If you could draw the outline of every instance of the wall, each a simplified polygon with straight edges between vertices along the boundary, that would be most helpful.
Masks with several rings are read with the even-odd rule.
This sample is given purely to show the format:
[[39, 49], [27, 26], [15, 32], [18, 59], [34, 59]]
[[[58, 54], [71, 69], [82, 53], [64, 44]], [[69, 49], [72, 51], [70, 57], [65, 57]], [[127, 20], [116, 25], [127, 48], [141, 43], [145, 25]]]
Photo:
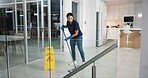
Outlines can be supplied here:
[[107, 8], [105, 3], [101, 0], [85, 0], [84, 3], [84, 14], [83, 12], [84, 16], [83, 20], [84, 22], [83, 29], [84, 37], [83, 35], [84, 39], [84, 45], [87, 46], [96, 46], [96, 12], [100, 12], [101, 13], [101, 17], [100, 21], [101, 23], [99, 24], [101, 24], [99, 28], [99, 40], [98, 40], [100, 45], [103, 45], [105, 43], [106, 39], [106, 29], [105, 25], [106, 21], [105, 23], [106, 18], [105, 16], [107, 13]]
[[142, 3], [139, 3], [135, 4], [135, 18], [134, 27], [137, 28], [141, 28], [142, 24], [142, 18], [138, 17], [138, 14], [142, 13]]
[[107, 11], [107, 4], [106, 6], [105, 2], [102, 1], [101, 3], [102, 5], [101, 9], [102, 13], [101, 11], [102, 15], [102, 38], [100, 44], [101, 42], [101, 45], [105, 43], [106, 41], [106, 37], [107, 39], [106, 34], [106, 23]]
[[84, 12], [83, 13], [84, 15], [83, 20], [84, 18], [83, 32], [83, 36], [84, 40], [83, 38], [84, 42], [84, 46], [95, 46], [96, 41], [95, 43], [96, 37], [96, 0], [84, 0], [86, 1], [82, 0], [84, 1], [84, 8], [83, 6]]
[[118, 24], [122, 26], [121, 27], [124, 25], [123, 18], [125, 15], [134, 15], [135, 16], [134, 23], [133, 27], [136, 28], [140, 28], [142, 24], [142, 18], [139, 18], [138, 15], [140, 13], [142, 13], [142, 3], [131, 3], [133, 4], [129, 4], [115, 5], [108, 5], [107, 10], [108, 8], [108, 14], [106, 24], [110, 26], [112, 25], [113, 26], [117, 26]]
[[141, 48], [142, 46], [141, 50], [140, 54], [141, 52], [140, 66], [140, 77], [138, 78], [148, 78], [148, 72], [147, 74], [148, 70], [148, 60], [147, 62], [148, 56], [148, 46], [147, 48], [148, 44], [148, 35], [147, 37], [148, 29], [148, 20], [147, 22], [148, 18], [148, 8], [147, 10], [148, 5], [146, 4], [148, 4], [148, 0], [143, 0], [143, 17], [142, 22], [143, 20], [142, 31], [142, 44]]
[[107, 6], [104, 1], [100, 0], [99, 1], [99, 5], [98, 3], [96, 7], [100, 7], [97, 9], [97, 12], [100, 12], [101, 16], [100, 14], [100, 21], [97, 21], [101, 23], [99, 23], [100, 25], [98, 31], [99, 29], [99, 36], [98, 34], [99, 37], [98, 42], [99, 42], [98, 46], [99, 46], [103, 45], [106, 41], [106, 37], [107, 39], [106, 34], [106, 25], [105, 27], [106, 23], [105, 19], [106, 21], [107, 11]]

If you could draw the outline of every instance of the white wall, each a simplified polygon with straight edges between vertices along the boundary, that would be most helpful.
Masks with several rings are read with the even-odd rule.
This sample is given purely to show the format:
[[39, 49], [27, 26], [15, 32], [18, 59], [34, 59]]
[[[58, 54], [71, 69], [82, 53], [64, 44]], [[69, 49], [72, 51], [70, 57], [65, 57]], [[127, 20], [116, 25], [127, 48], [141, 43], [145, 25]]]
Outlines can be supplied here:
[[66, 26], [67, 19], [66, 16], [67, 13], [72, 12], [72, 0], [63, 0], [63, 18], [64, 20], [63, 21]]
[[141, 52], [140, 67], [140, 77], [138, 78], [148, 78], [148, 46], [147, 48], [148, 44], [148, 35], [147, 37], [148, 29], [148, 8], [147, 10], [148, 6], [148, 0], [143, 0], [143, 17], [142, 22], [143, 20], [142, 31], [142, 39]]
[[96, 46], [96, 12], [100, 12], [101, 14], [101, 18], [102, 16], [100, 23], [101, 21], [100, 29], [101, 33], [100, 31], [99, 38], [99, 42], [102, 46], [103, 42], [104, 44], [106, 40], [106, 31], [105, 27], [106, 29], [105, 23], [105, 19], [106, 19], [105, 15], [107, 14], [107, 8], [105, 3], [101, 0], [85, 0], [84, 3], [84, 14], [83, 12], [84, 16], [83, 21], [84, 21], [83, 30], [84, 36], [83, 34], [84, 40], [84, 45], [87, 46]]
[[78, 19], [79, 25], [82, 31], [83, 31], [83, 16], [84, 18], [83, 12], [83, 8], [84, 4], [83, 6], [83, 0], [78, 0]]
[[84, 0], [86, 1], [82, 0], [84, 1], [84, 8], [83, 6], [84, 12], [83, 11], [84, 17], [84, 19], [83, 17], [84, 21], [83, 30], [84, 46], [95, 46], [96, 41], [95, 43], [96, 37], [96, 0]]
[[106, 41], [106, 37], [107, 39], [106, 34], [106, 24], [107, 12], [107, 4], [106, 6], [105, 2], [102, 1], [101, 3], [102, 5], [101, 14], [102, 12], [102, 37], [101, 44], [104, 44]]
[[97, 6], [96, 10], [98, 13], [99, 11], [101, 15], [100, 16], [100, 21], [97, 22], [101, 22], [98, 24], [100, 24], [99, 28], [99, 32], [98, 36], [99, 36], [98, 42], [98, 46], [99, 46], [103, 45], [106, 41], [106, 23], [105, 19], [106, 21], [107, 11], [107, 6], [104, 1], [98, 0], [99, 1], [99, 5], [97, 2], [96, 8]]
[[142, 3], [136, 3], [135, 6], [135, 16], [134, 27], [137, 28], [141, 28], [142, 24], [142, 18], [138, 17], [138, 14], [142, 13]]

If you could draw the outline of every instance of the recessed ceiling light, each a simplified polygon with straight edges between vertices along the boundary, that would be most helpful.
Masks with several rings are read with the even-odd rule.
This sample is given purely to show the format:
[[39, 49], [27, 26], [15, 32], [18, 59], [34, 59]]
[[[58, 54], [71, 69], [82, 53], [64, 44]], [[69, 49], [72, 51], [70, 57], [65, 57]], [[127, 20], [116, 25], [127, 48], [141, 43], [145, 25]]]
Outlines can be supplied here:
[[138, 16], [140, 18], [142, 18], [142, 13], [139, 13]]

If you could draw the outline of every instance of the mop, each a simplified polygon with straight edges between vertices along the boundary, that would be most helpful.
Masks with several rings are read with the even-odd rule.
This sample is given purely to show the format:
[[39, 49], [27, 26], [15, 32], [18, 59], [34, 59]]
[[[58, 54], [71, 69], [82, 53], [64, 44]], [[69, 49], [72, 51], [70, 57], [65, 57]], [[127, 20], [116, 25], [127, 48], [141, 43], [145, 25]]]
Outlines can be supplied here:
[[[72, 53], [70, 49], [70, 47], [68, 43], [68, 41], [66, 41], [66, 43], [68, 47], [68, 49], [70, 53], [72, 60], [72, 61], [74, 65], [74, 69], [67, 70], [69, 71], [67, 72], [71, 72], [76, 69], [76, 66], [72, 57]], [[62, 31], [65, 38], [66, 38], [66, 35], [64, 31]]]

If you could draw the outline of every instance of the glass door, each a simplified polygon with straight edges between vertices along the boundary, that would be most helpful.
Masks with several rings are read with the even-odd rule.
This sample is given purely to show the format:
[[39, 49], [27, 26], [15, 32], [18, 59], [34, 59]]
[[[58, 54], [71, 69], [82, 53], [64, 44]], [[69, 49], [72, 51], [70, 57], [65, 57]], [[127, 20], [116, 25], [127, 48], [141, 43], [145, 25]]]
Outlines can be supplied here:
[[39, 34], [41, 34], [45, 32], [40, 29], [42, 29], [41, 22], [42, 22], [41, 17], [41, 3], [40, 1], [38, 2], [31, 2], [27, 3], [27, 25], [28, 41], [28, 48], [29, 58], [29, 62], [39, 59], [44, 57], [44, 49], [42, 43], [44, 43], [44, 40], [41, 39], [45, 39]]

